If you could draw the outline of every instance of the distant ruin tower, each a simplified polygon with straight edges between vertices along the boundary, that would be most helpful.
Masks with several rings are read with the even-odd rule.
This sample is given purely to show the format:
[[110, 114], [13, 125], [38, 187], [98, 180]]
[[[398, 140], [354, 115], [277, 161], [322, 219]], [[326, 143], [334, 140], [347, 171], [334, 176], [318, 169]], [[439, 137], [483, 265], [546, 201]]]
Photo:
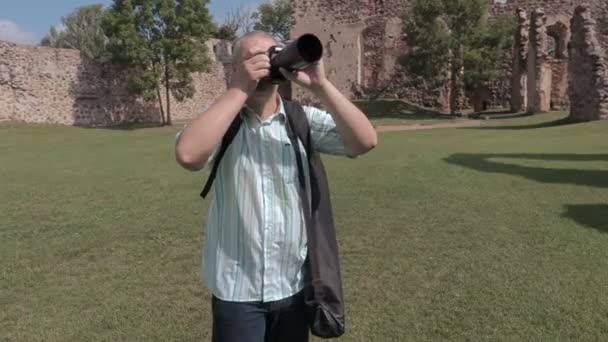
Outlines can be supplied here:
[[597, 38], [596, 27], [597, 23], [591, 16], [588, 6], [578, 6], [571, 22], [572, 33], [569, 52], [571, 60], [569, 65], [570, 93], [570, 99], [571, 105], [570, 118], [576, 121], [588, 121], [602, 119], [608, 119], [608, 66], [605, 54]]
[[528, 84], [527, 88], [528, 96], [528, 112], [533, 113], [549, 112], [551, 108], [552, 72], [548, 56], [548, 38], [546, 26], [546, 16], [543, 9], [538, 8], [532, 13], [531, 20], [529, 42], [529, 47], [527, 64], [528, 76]]
[[530, 27], [530, 22], [525, 10], [519, 7], [516, 11], [516, 16], [518, 24], [515, 36], [514, 43], [513, 64], [511, 86], [512, 86], [511, 107], [511, 112], [519, 112], [527, 109], [528, 104], [527, 91], [527, 63]]

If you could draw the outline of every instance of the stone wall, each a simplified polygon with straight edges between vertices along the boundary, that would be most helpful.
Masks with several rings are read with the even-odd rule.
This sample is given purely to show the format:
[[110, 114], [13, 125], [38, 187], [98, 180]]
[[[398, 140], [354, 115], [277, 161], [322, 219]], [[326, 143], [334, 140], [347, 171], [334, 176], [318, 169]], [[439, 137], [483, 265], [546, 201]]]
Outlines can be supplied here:
[[549, 65], [551, 72], [551, 78], [550, 103], [549, 107], [553, 110], [566, 110], [569, 108], [570, 104], [568, 92], [568, 67], [569, 63], [568, 60], [562, 59], [554, 60], [556, 59], [549, 59]]
[[518, 8], [516, 12], [517, 27], [514, 39], [513, 61], [512, 68], [512, 82], [511, 111], [515, 112], [519, 112], [527, 108], [527, 88], [528, 84], [527, 77], [527, 63], [529, 44], [530, 24], [527, 13], [523, 8]]
[[[103, 126], [130, 123], [160, 123], [160, 112], [157, 102], [147, 102], [129, 95], [126, 88], [125, 77], [114, 72], [109, 65], [88, 59], [75, 50], [42, 47], [22, 46], [0, 41], [0, 121], [18, 121], [36, 123], [49, 123], [86, 126]], [[172, 116], [174, 120], [188, 119], [195, 115], [226, 88], [224, 66], [212, 53], [212, 62], [209, 73], [193, 74], [196, 93], [193, 98], [180, 103], [172, 100]], [[219, 41], [209, 41], [208, 46], [211, 51]]]
[[532, 13], [530, 24], [530, 29], [527, 65], [527, 78], [528, 82], [527, 91], [528, 112], [532, 113], [545, 112], [550, 110], [552, 82], [551, 68], [548, 59], [547, 51], [548, 41], [546, 26], [546, 16], [543, 10], [539, 8]]
[[[304, 33], [315, 33], [324, 43], [325, 54], [324, 59], [329, 79], [344, 93], [351, 97], [365, 98], [376, 97], [406, 98], [414, 102], [427, 106], [437, 107], [441, 106], [441, 91], [428, 89], [423, 85], [414, 83], [397, 63], [398, 57], [408, 49], [406, 38], [402, 30], [402, 15], [410, 11], [412, 0], [293, 0], [292, 5], [292, 37], [296, 37]], [[293, 90], [295, 97], [305, 102], [315, 101], [305, 92], [297, 88]]]
[[[326, 44], [327, 55], [325, 59], [330, 78], [343, 92], [352, 97], [401, 97], [422, 105], [445, 108], [445, 91], [428, 89], [419, 84], [414, 84], [410, 78], [396, 63], [397, 57], [408, 50], [407, 38], [401, 31], [401, 18], [411, 11], [414, 0], [292, 0], [293, 37], [308, 32], [317, 34]], [[544, 84], [550, 84], [550, 94], [549, 103], [554, 109], [567, 108], [569, 104], [567, 71], [568, 67], [567, 46], [570, 20], [577, 5], [587, 2], [593, 17], [597, 18], [602, 34], [599, 39], [605, 49], [608, 44], [608, 0], [509, 0], [504, 4], [489, 0], [491, 4], [490, 15], [495, 17], [500, 15], [513, 16], [519, 7], [528, 15], [537, 8], [541, 8], [545, 11], [547, 33], [563, 44], [559, 47], [566, 54], [558, 58], [547, 56], [548, 69], [552, 79]], [[476, 99], [496, 107], [507, 104], [512, 101], [510, 88], [514, 77], [521, 77], [524, 72], [527, 61], [522, 59], [523, 66], [518, 70], [511, 70], [511, 63], [505, 67], [504, 79], [493, 83], [489, 88], [483, 91], [485, 99]], [[300, 99], [310, 99], [307, 95], [297, 88], [294, 95]], [[518, 91], [526, 91], [527, 80], [517, 79], [524, 86]], [[514, 107], [526, 108], [525, 95], [523, 100]]]
[[581, 6], [577, 8], [571, 24], [573, 38], [570, 44], [570, 51], [571, 61], [569, 69], [570, 81], [570, 99], [572, 104], [570, 114], [570, 119], [578, 121], [587, 121], [601, 119], [608, 119], [608, 65], [605, 52], [602, 45], [598, 39], [596, 28], [597, 23], [592, 17], [590, 9], [586, 6]]

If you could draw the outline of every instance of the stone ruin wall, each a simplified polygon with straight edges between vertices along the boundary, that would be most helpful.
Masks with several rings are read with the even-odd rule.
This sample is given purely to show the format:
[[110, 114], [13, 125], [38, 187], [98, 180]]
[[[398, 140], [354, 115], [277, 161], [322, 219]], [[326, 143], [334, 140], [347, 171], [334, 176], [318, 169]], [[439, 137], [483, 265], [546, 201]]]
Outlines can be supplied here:
[[[530, 20], [527, 20], [525, 11], [521, 8], [516, 11], [519, 21], [514, 47], [515, 57], [512, 64], [513, 82], [511, 105], [513, 111], [526, 110], [531, 113], [544, 112], [554, 109], [571, 109], [571, 118], [576, 121], [602, 119], [608, 115], [608, 78], [605, 54], [607, 46], [608, 3], [596, 3], [590, 2], [576, 6], [570, 19], [564, 14], [554, 14], [549, 18], [541, 7], [532, 11]], [[548, 52], [548, 40], [555, 36], [555, 50], [551, 56]], [[521, 66], [527, 63], [527, 69]]]
[[547, 52], [548, 50], [548, 39], [546, 26], [547, 18], [543, 9], [537, 8], [532, 13], [530, 19], [530, 29], [527, 62], [527, 100], [528, 106], [527, 110], [531, 113], [546, 112], [551, 111], [552, 70]]
[[[343, 93], [354, 98], [364, 98], [370, 96], [407, 98], [413, 102], [430, 106], [438, 106], [439, 94], [420, 90], [413, 86], [410, 79], [400, 69], [396, 59], [408, 48], [402, 29], [401, 15], [411, 10], [411, 0], [292, 0], [292, 36], [296, 37], [304, 33], [314, 33], [324, 42], [326, 70], [329, 78]], [[305, 92], [297, 88], [294, 91], [294, 97], [306, 102], [314, 100]]]
[[[105, 126], [129, 123], [141, 123], [150, 124], [159, 123], [161, 119], [157, 101], [146, 102], [128, 94], [124, 77], [113, 71], [109, 65], [88, 59], [75, 50], [28, 46], [22, 46], [0, 41], [0, 121], [16, 121], [34, 123], [47, 123], [84, 126]], [[212, 62], [209, 73], [193, 74], [196, 91], [194, 98], [181, 102], [171, 100], [172, 120], [186, 120], [200, 112], [203, 107], [211, 102], [226, 89], [224, 66], [215, 54], [211, 54]], [[213, 40], [208, 43], [210, 50], [224, 46], [218, 41]], [[163, 104], [167, 103], [163, 95]]]
[[[316, 33], [326, 44], [326, 67], [330, 77], [337, 85], [339, 89], [352, 97], [364, 97], [368, 95], [391, 98], [396, 97], [404, 98], [416, 103], [442, 109], [449, 108], [445, 102], [445, 94], [430, 91], [413, 85], [409, 77], [396, 64], [397, 57], [407, 49], [407, 39], [402, 32], [401, 17], [410, 11], [414, 0], [292, 0], [292, 19], [294, 36], [307, 32]], [[546, 57], [546, 67], [550, 72], [550, 92], [549, 105], [555, 109], [565, 109], [569, 107], [568, 84], [568, 64], [567, 47], [570, 37], [570, 21], [576, 7], [582, 3], [587, 3], [593, 15], [597, 19], [602, 32], [600, 41], [605, 48], [608, 35], [608, 16], [606, 11], [608, 0], [508, 0], [505, 4], [492, 2], [490, 16], [514, 16], [517, 9], [521, 7], [529, 17], [535, 9], [542, 8], [545, 14], [547, 34], [557, 41], [557, 53]], [[483, 90], [483, 104], [492, 107], [508, 106], [511, 101], [511, 79], [520, 76], [513, 74], [512, 65], [513, 56], [509, 56], [505, 62], [505, 77], [500, 81], [495, 82], [487, 89]], [[308, 95], [297, 88], [295, 94], [296, 98], [309, 100]]]
[[[161, 121], [157, 102], [144, 102], [127, 94], [124, 81], [106, 65], [82, 57], [74, 50], [24, 46], [0, 42], [0, 121], [17, 121], [94, 126], [100, 126], [132, 122], [155, 123]], [[401, 15], [411, 10], [413, 0], [292, 0], [293, 37], [309, 31], [317, 34], [324, 41], [326, 66], [329, 78], [346, 94], [354, 98], [369, 96], [403, 98], [425, 106], [448, 110], [447, 89], [432, 91], [415, 85], [396, 63], [397, 57], [407, 49], [407, 40], [402, 31]], [[561, 0], [511, 0], [504, 4], [492, 5], [491, 15], [515, 15], [517, 7], [521, 7], [528, 20], [534, 9], [543, 8], [545, 13], [547, 34], [560, 37], [557, 56], [548, 56], [551, 76], [551, 105], [555, 108], [567, 108], [570, 104], [568, 71], [569, 67], [568, 44], [570, 37], [570, 22], [579, 1]], [[230, 43], [213, 40], [208, 43], [213, 62], [209, 73], [194, 75], [196, 91], [194, 98], [181, 103], [172, 100], [172, 119], [184, 120], [192, 117], [224, 91], [229, 72], [226, 66], [232, 53]], [[517, 44], [513, 54], [505, 64], [505, 78], [495, 83], [480, 95], [489, 106], [503, 106], [511, 101], [511, 79], [518, 79], [523, 88], [518, 90], [525, 95], [519, 106], [523, 109], [527, 108], [527, 81], [525, 72], [517, 74], [511, 62], [518, 54], [525, 56], [527, 51], [518, 51]], [[587, 4], [589, 16], [595, 20], [595, 36], [602, 51], [608, 51], [608, 0], [582, 0]], [[296, 88], [293, 96], [306, 102], [314, 100], [305, 92]], [[526, 59], [521, 57], [519, 71], [525, 68]], [[527, 48], [529, 43], [526, 39], [518, 45]], [[529, 26], [522, 29], [529, 39]]]
[[[511, 78], [511, 89], [510, 106], [512, 112], [519, 112], [528, 108], [528, 101], [527, 90], [528, 86], [527, 71], [527, 62], [529, 46], [530, 30], [530, 23], [528, 13], [522, 8], [516, 9], [516, 27], [512, 57], [512, 62], [510, 67], [505, 68], [508, 72]], [[503, 84], [508, 83], [504, 80]]]
[[569, 117], [574, 121], [588, 121], [602, 119], [608, 119], [608, 57], [606, 53], [606, 37], [598, 28], [597, 22], [592, 16], [591, 9], [585, 6], [581, 6], [576, 9], [571, 25], [573, 37], [570, 48], [571, 61], [569, 71], [571, 87], [570, 95], [572, 104]]

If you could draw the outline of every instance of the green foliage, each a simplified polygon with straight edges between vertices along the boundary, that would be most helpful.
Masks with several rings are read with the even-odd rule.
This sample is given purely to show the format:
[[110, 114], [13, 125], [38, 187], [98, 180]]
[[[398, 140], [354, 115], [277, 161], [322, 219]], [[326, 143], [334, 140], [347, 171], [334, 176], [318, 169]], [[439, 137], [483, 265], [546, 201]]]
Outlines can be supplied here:
[[552, 57], [555, 56], [557, 51], [558, 45], [556, 38], [550, 35], [548, 37], [548, 41], [547, 54]]
[[219, 27], [214, 35], [215, 38], [220, 39], [231, 41], [233, 41], [237, 39], [237, 34], [238, 28], [236, 28], [225, 23]]
[[464, 76], [464, 83], [466, 91], [472, 91], [487, 82], [499, 79], [504, 70], [503, 65], [505, 54], [513, 45], [513, 34], [515, 27], [515, 23], [513, 19], [505, 16], [497, 18], [495, 21], [485, 26], [475, 35], [470, 48], [465, 50], [463, 62], [465, 71]]
[[[194, 95], [191, 73], [206, 71], [209, 62], [205, 43], [215, 29], [207, 8], [208, 0], [115, 0], [112, 6], [107, 12], [103, 21], [103, 27], [109, 39], [108, 49], [111, 54], [113, 64], [119, 68], [131, 71], [129, 88], [134, 94], [142, 95], [148, 99], [159, 98], [161, 85], [179, 101]], [[171, 125], [170, 100], [167, 96], [166, 122]]]
[[443, 85], [449, 74], [458, 75], [460, 70], [465, 70], [462, 79], [455, 77], [452, 81], [461, 82], [467, 90], [472, 90], [498, 77], [501, 70], [504, 55], [511, 47], [514, 30], [513, 21], [508, 18], [500, 18], [492, 22], [487, 21], [488, 5], [486, 0], [417, 0], [412, 14], [404, 18], [404, 30], [407, 35], [411, 51], [400, 58], [400, 63], [413, 75], [424, 79], [434, 86]]
[[247, 7], [243, 6], [238, 6], [231, 9], [222, 23], [218, 26], [213, 35], [215, 38], [233, 41], [237, 39], [239, 35], [255, 30], [267, 32], [273, 35], [280, 41], [285, 41], [289, 39], [291, 27], [290, 4], [290, 0], [272, 0], [271, 2], [260, 4], [256, 11], [253, 11]]
[[291, 27], [290, 6], [290, 0], [274, 0], [271, 2], [262, 4], [258, 7], [258, 11], [254, 15], [254, 17], [257, 21], [254, 26], [254, 30], [264, 31], [270, 33], [282, 41], [285, 41], [289, 39]]
[[436, 17], [423, 26], [419, 26], [413, 21], [406, 22], [406, 29], [411, 50], [410, 52], [401, 56], [400, 61], [411, 74], [427, 81], [435, 86], [439, 86], [447, 75], [447, 66], [450, 61], [450, 33], [443, 19]]
[[77, 49], [90, 58], [95, 58], [103, 56], [106, 52], [107, 38], [102, 28], [101, 23], [104, 13], [103, 5], [98, 4], [79, 7], [67, 16], [62, 17], [62, 24], [63, 28], [59, 31], [55, 26], [51, 27], [48, 34], [41, 40], [41, 45], [59, 48], [64, 48]]
[[240, 34], [244, 34], [253, 30], [255, 23], [255, 14], [251, 8], [242, 5], [231, 8], [225, 17], [224, 21], [214, 33], [214, 38], [232, 41], [236, 40]]

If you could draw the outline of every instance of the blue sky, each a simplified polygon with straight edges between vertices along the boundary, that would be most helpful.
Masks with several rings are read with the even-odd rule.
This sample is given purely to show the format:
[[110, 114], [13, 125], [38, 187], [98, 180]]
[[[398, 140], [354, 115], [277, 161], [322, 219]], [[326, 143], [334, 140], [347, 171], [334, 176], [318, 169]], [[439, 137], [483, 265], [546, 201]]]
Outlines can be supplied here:
[[[79, 6], [97, 3], [101, 3], [107, 6], [113, 2], [110, 0], [0, 0], [0, 40], [6, 40], [24, 44], [36, 44], [48, 31], [51, 25], [56, 25], [60, 23], [61, 17], [66, 15]], [[212, 15], [220, 22], [230, 9], [243, 5], [249, 7], [254, 7], [260, 3], [267, 2], [264, 0], [211, 0], [209, 7]]]

